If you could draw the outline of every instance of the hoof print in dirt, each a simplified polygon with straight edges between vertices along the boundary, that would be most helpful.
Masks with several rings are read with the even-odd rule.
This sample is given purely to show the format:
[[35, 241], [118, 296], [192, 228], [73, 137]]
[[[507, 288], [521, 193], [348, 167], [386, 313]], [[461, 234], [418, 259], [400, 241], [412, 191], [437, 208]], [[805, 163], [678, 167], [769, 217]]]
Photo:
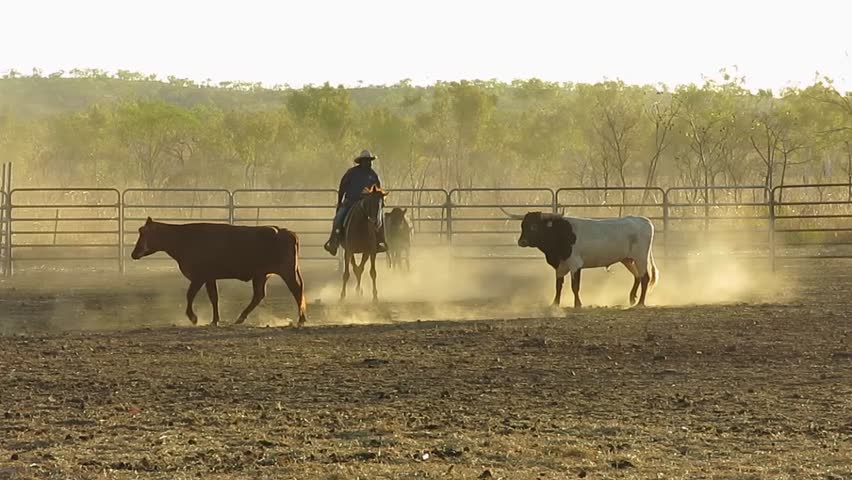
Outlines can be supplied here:
[[626, 469], [635, 467], [636, 466], [626, 459], [618, 459], [610, 462], [610, 467], [617, 469]]

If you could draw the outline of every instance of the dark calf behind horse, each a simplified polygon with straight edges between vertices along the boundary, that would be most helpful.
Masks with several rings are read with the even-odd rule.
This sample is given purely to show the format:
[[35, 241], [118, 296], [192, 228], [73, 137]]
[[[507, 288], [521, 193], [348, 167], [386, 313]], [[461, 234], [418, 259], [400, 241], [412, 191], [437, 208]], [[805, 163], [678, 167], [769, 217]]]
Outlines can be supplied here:
[[194, 298], [202, 286], [206, 286], [213, 309], [213, 326], [219, 323], [217, 279], [234, 279], [253, 282], [253, 297], [248, 306], [242, 311], [236, 323], [242, 323], [265, 296], [266, 285], [269, 275], [276, 274], [282, 278], [295, 298], [299, 311], [298, 327], [306, 322], [306, 303], [304, 295], [304, 284], [299, 265], [299, 241], [297, 236], [288, 230], [275, 227], [256, 227], [206, 223], [197, 223], [177, 225], [155, 222], [149, 217], [144, 225], [139, 230], [139, 238], [130, 257], [136, 260], [160, 251], [164, 252], [176, 261], [181, 271], [190, 282], [186, 295], [187, 301], [186, 315], [194, 325], [198, 321], [192, 307]]
[[389, 269], [397, 268], [401, 266], [404, 259], [406, 270], [410, 270], [410, 264], [409, 260], [410, 250], [410, 242], [411, 228], [405, 217], [407, 209], [396, 207], [392, 211], [385, 215], [385, 228], [388, 245], [388, 250], [386, 254]]
[[[344, 268], [341, 295], [341, 301], [346, 298], [347, 284], [350, 276], [349, 269], [351, 264], [357, 279], [357, 291], [361, 294], [361, 280], [366, 262], [369, 258], [371, 264], [370, 274], [372, 279], [373, 293], [373, 301], [378, 302], [378, 292], [376, 284], [376, 275], [375, 259], [377, 252], [377, 237], [379, 229], [379, 217], [383, 200], [389, 194], [376, 185], [364, 189], [362, 196], [350, 210], [344, 223], [344, 236], [342, 244], [344, 251]], [[355, 254], [362, 253], [360, 263], [356, 262]]]

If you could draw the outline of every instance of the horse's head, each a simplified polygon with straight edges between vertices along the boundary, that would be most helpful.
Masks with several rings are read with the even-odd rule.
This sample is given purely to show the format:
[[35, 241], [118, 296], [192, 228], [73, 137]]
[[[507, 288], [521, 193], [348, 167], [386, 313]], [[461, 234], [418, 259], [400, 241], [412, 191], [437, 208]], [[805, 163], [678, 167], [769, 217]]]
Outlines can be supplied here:
[[381, 221], [380, 214], [382, 207], [384, 198], [388, 195], [388, 192], [384, 191], [377, 185], [372, 186], [364, 189], [362, 193], [362, 200], [365, 212], [368, 222], [378, 227]]
[[145, 224], [139, 228], [139, 236], [134, 249], [131, 254], [132, 259], [137, 260], [162, 250], [161, 228], [162, 224], [159, 224], [148, 217]]

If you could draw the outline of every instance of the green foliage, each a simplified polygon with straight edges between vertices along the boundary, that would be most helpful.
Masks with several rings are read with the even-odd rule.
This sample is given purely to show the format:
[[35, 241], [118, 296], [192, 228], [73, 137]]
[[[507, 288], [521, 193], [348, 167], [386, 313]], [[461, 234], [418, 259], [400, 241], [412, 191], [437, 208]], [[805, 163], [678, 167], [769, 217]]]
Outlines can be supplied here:
[[722, 70], [719, 80], [673, 88], [629, 85], [617, 80], [591, 84], [561, 84], [538, 80], [441, 82], [423, 87], [404, 80], [394, 85], [351, 88], [330, 85], [266, 88], [251, 82], [197, 82], [172, 76], [160, 80], [151, 75], [122, 70], [113, 75], [96, 69], [77, 69], [67, 72], [22, 74], [10, 70], [0, 81], [0, 158], [16, 162], [16, 186], [165, 186], [246, 188], [333, 187], [358, 150], [369, 148], [381, 157], [376, 165], [389, 187], [548, 186], [709, 186], [727, 184], [763, 184], [773, 186], [792, 181], [847, 181], [852, 178], [852, 95], [837, 91], [828, 78], [802, 89], [751, 92], [743, 88], [743, 79]]

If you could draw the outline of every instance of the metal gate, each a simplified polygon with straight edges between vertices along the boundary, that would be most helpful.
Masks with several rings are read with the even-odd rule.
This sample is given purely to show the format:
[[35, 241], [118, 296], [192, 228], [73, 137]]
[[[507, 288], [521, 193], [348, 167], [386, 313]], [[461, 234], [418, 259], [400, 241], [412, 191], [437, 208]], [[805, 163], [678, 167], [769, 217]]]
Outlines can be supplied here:
[[556, 195], [553, 190], [548, 188], [468, 188], [450, 190], [449, 195], [449, 202], [447, 210], [447, 237], [454, 259], [527, 259], [534, 258], [528, 250], [518, 248], [516, 241], [520, 231], [518, 221], [509, 219], [504, 211], [515, 214], [535, 210], [555, 212]]
[[[130, 188], [122, 192], [122, 205], [121, 268], [123, 272], [127, 267], [128, 250], [133, 247], [138, 236], [138, 228], [142, 226], [148, 217], [157, 221], [177, 223], [204, 222], [230, 224], [232, 217], [231, 193], [225, 189], [206, 189]], [[140, 265], [150, 266], [150, 261], [160, 261], [169, 260], [163, 252], [146, 258]]]
[[0, 272], [3, 276], [7, 276], [11, 273], [10, 262], [10, 258], [9, 245], [10, 247], [9, 236], [10, 231], [9, 224], [8, 197], [5, 191], [0, 190]]
[[772, 246], [774, 253], [773, 261], [778, 258], [812, 259], [841, 258], [852, 258], [852, 184], [777, 185], [772, 191], [772, 209], [774, 225], [774, 235]]
[[12, 190], [9, 196], [8, 245], [10, 273], [20, 265], [33, 269], [64, 270], [69, 263], [84, 261], [87, 267], [94, 270], [120, 268], [121, 255], [119, 238], [120, 234], [121, 196], [117, 189], [105, 188], [81, 188], [73, 189], [51, 188], [24, 188]]
[[763, 186], [716, 186], [712, 187], [675, 187], [667, 189], [665, 200], [667, 211], [667, 234], [664, 239], [665, 250], [673, 257], [686, 257], [698, 255], [730, 255], [742, 257], [766, 258], [771, 256], [772, 234], [772, 223], [769, 190]]
[[335, 260], [321, 248], [329, 235], [337, 201], [337, 191], [333, 189], [243, 189], [232, 192], [232, 223], [236, 225], [273, 225], [287, 228], [297, 233], [301, 239], [301, 260]]

